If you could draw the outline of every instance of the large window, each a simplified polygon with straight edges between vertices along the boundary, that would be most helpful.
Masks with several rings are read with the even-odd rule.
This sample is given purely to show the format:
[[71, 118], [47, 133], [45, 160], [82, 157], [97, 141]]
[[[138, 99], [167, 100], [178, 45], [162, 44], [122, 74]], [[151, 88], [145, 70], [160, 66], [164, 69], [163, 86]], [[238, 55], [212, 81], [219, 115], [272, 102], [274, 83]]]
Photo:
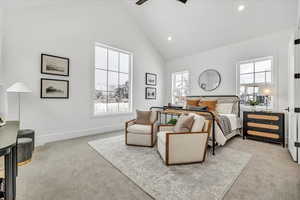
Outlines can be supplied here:
[[97, 44], [95, 46], [95, 79], [94, 102], [94, 115], [100, 115], [104, 113], [112, 113], [129, 112], [131, 111], [130, 98], [131, 78], [130, 80], [131, 62], [132, 57], [130, 53], [117, 49], [103, 45]]
[[241, 104], [244, 105], [249, 106], [252, 102], [256, 102], [258, 106], [265, 106], [267, 102], [272, 108], [273, 102], [273, 97], [265, 95], [265, 91], [272, 91], [272, 69], [273, 59], [270, 57], [266, 58], [256, 59], [239, 63], [239, 88], [240, 92]]
[[178, 72], [172, 73], [172, 103], [178, 105], [183, 105], [185, 101], [185, 97], [189, 94], [189, 72], [187, 71], [180, 71], [182, 72]]

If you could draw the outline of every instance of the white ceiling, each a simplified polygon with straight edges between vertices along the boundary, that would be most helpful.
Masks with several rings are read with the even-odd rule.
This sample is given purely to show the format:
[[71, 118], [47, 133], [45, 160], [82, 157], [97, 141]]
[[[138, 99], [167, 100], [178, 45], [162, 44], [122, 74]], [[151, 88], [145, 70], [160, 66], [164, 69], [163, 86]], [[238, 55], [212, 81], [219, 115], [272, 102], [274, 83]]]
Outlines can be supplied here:
[[[183, 4], [175, 0], [150, 0], [142, 6], [135, 6], [135, 0], [122, 0], [128, 10], [154, 45], [166, 60], [192, 54], [198, 52], [238, 42], [267, 34], [285, 29], [291, 28], [296, 25], [297, 7], [297, 0], [188, 0], [187, 4]], [[246, 5], [246, 9], [242, 12], [237, 12], [237, 7], [241, 2]], [[172, 36], [173, 40], [168, 43], [167, 36]]]
[[[187, 4], [183, 4], [175, 0], [150, 0], [140, 7], [135, 4], [136, 0], [116, 0], [123, 4], [125, 9], [130, 13], [155, 47], [167, 61], [173, 58], [180, 57], [234, 43], [293, 27], [296, 23], [297, 13], [297, 0], [188, 0]], [[113, 0], [0, 0], [0, 7], [7, 8], [26, 7], [56, 4], [62, 6], [69, 6], [76, 3], [82, 3], [90, 2], [105, 3]], [[242, 12], [237, 12], [237, 6], [242, 3], [246, 5], [246, 9]], [[170, 42], [167, 40], [168, 36], [172, 36], [173, 40]]]

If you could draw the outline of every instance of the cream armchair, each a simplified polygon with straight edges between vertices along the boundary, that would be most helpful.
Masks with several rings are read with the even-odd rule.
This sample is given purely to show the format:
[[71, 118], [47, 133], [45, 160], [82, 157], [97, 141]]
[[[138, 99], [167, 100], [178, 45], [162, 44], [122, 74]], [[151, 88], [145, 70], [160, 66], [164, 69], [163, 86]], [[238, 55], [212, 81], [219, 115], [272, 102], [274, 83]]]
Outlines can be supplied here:
[[203, 162], [205, 160], [207, 147], [208, 145], [208, 140], [211, 127], [211, 121], [206, 119], [202, 116], [190, 113], [189, 115], [194, 115], [194, 123], [192, 127], [191, 132], [183, 133], [173, 133], [173, 125], [160, 125], [158, 129], [159, 131], [157, 135], [158, 139], [157, 143], [158, 147], [158, 152], [166, 165], [183, 164], [187, 164]]
[[157, 111], [152, 111], [151, 116], [150, 124], [145, 125], [137, 124], [135, 123], [135, 119], [130, 121], [126, 122], [125, 129], [125, 141], [126, 145], [152, 147], [156, 144], [157, 133], [158, 127], [158, 123], [157, 118], [158, 120], [158, 115]]

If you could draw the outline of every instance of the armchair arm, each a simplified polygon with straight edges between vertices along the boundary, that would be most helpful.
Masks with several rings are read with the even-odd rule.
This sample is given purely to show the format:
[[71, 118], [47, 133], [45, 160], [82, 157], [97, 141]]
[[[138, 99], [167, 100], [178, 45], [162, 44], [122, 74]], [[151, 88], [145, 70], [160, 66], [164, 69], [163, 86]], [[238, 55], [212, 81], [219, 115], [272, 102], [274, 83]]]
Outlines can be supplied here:
[[126, 131], [128, 127], [134, 125], [136, 120], [137, 119], [133, 119], [125, 122], [125, 125]]
[[[200, 162], [204, 161], [206, 154], [208, 138], [208, 132], [192, 132], [190, 133], [167, 133], [166, 138], [166, 144], [168, 145], [166, 155], [167, 164], [186, 163]], [[188, 147], [190, 148], [185, 148]]]
[[174, 127], [174, 125], [168, 124], [162, 124], [158, 126], [158, 130], [161, 131], [172, 131]]

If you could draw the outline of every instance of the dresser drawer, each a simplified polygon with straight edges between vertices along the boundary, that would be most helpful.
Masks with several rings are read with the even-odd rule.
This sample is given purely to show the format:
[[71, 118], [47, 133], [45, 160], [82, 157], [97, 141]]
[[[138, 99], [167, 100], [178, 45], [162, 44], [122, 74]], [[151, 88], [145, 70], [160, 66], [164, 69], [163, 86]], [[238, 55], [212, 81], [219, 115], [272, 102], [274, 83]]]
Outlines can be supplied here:
[[269, 115], [261, 114], [261, 115], [250, 113], [252, 114], [247, 114], [247, 118], [250, 119], [260, 120], [275, 121], [279, 121], [280, 119], [280, 117], [278, 116]]
[[248, 129], [247, 134], [250, 135], [256, 136], [269, 138], [276, 139], [280, 139], [280, 136], [278, 134], [268, 133], [270, 132], [265, 132], [255, 131], [249, 130]]
[[265, 129], [278, 130], [280, 129], [279, 125], [267, 124], [262, 123], [258, 122], [247, 122], [247, 126], [250, 127], [260, 128]]

